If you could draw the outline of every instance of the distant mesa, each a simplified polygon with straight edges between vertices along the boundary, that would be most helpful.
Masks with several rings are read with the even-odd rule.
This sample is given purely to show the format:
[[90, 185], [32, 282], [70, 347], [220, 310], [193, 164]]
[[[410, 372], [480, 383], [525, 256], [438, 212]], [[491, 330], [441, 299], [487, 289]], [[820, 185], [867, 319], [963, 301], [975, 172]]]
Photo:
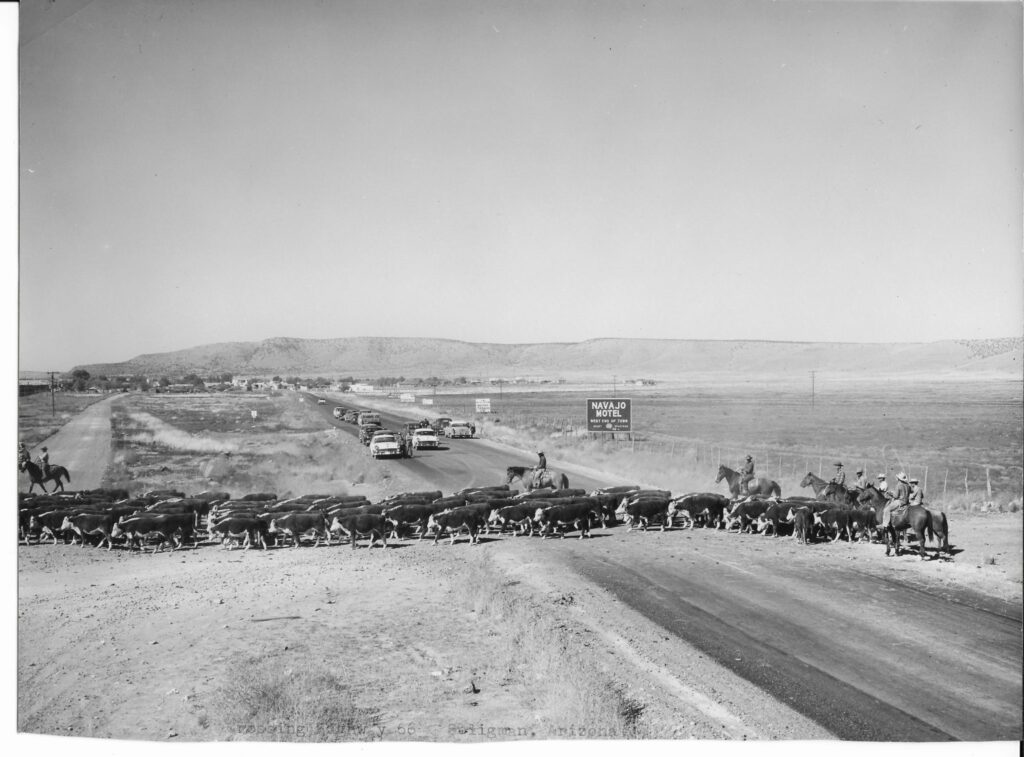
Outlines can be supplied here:
[[1021, 378], [1024, 364], [1024, 338], [1010, 338], [893, 344], [635, 339], [609, 338], [570, 343], [502, 344], [423, 338], [372, 338], [304, 339], [279, 337], [260, 341], [210, 344], [172, 352], [140, 355], [122, 363], [79, 365], [93, 375], [169, 375], [229, 373], [247, 375], [347, 376], [480, 377], [519, 375], [556, 375], [572, 380], [618, 375], [661, 378], [726, 372], [739, 374], [792, 375], [811, 370], [851, 375], [952, 375]]

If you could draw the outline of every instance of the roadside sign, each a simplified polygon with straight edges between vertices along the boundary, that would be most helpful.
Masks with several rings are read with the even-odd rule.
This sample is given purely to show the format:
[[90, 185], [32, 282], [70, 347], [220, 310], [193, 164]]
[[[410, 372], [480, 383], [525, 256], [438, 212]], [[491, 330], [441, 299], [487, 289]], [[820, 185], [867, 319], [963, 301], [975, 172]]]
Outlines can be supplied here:
[[415, 403], [415, 395], [411, 393], [402, 393], [400, 396], [400, 401], [404, 403]]
[[490, 413], [491, 409], [490, 398], [477, 398], [475, 401], [475, 408], [477, 413]]
[[587, 430], [593, 432], [631, 432], [631, 399], [617, 398], [600, 398], [598, 399], [587, 399]]
[[422, 404], [425, 405], [433, 405], [433, 398], [422, 398]]

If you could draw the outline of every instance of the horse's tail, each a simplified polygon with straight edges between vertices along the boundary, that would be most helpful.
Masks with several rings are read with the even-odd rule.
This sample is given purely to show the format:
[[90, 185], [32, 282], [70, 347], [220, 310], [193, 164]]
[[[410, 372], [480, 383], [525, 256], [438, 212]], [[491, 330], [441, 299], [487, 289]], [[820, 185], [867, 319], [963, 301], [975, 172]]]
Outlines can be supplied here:
[[930, 542], [936, 539], [933, 527], [933, 520], [932, 516], [930, 512], [926, 510], [926, 514], [925, 531], [927, 539]]
[[782, 494], [781, 493], [781, 487], [779, 483], [772, 480], [769, 494], [773, 494], [781, 498]]
[[62, 466], [58, 472], [58, 482], [62, 473], [65, 478], [69, 484], [71, 481], [70, 475], [67, 469]]
[[565, 473], [561, 473], [560, 478], [560, 482], [559, 484], [561, 489], [569, 489], [569, 481], [567, 476]]

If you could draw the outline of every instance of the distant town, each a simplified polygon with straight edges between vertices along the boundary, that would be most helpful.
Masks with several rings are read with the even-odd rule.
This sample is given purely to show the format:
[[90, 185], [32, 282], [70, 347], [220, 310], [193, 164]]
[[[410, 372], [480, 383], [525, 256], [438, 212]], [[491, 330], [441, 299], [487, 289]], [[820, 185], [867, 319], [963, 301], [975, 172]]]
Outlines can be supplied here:
[[[356, 378], [350, 376], [341, 378], [282, 376], [237, 375], [224, 373], [203, 377], [193, 373], [182, 376], [147, 376], [141, 375], [121, 376], [91, 375], [82, 368], [66, 374], [53, 374], [45, 378], [19, 378], [19, 395], [47, 391], [109, 393], [128, 392], [181, 393], [293, 391], [312, 391], [349, 392], [362, 395], [385, 395], [397, 393], [424, 393], [436, 391], [440, 387], [496, 387], [530, 385], [558, 385], [567, 383], [564, 378], [527, 376], [476, 378], [462, 377], [445, 377], [409, 378], [403, 377]], [[648, 386], [657, 383], [650, 379], [622, 379], [621, 385]]]

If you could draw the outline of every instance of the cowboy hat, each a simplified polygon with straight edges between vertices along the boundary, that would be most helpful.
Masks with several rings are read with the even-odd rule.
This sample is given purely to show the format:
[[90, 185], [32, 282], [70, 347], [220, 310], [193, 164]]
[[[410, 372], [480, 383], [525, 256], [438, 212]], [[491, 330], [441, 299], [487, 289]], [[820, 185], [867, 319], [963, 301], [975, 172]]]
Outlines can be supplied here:
[[897, 479], [902, 482], [908, 482], [908, 479], [905, 473], [901, 472], [897, 475]]
[[834, 463], [835, 468], [836, 467], [843, 467], [843, 463], [838, 461]]
[[884, 474], [880, 474], [876, 477], [879, 479], [885, 479], [886, 477], [886, 475]]
[[919, 483], [919, 479], [915, 478], [912, 478], [908, 480], [911, 483], [915, 483], [913, 484]]

